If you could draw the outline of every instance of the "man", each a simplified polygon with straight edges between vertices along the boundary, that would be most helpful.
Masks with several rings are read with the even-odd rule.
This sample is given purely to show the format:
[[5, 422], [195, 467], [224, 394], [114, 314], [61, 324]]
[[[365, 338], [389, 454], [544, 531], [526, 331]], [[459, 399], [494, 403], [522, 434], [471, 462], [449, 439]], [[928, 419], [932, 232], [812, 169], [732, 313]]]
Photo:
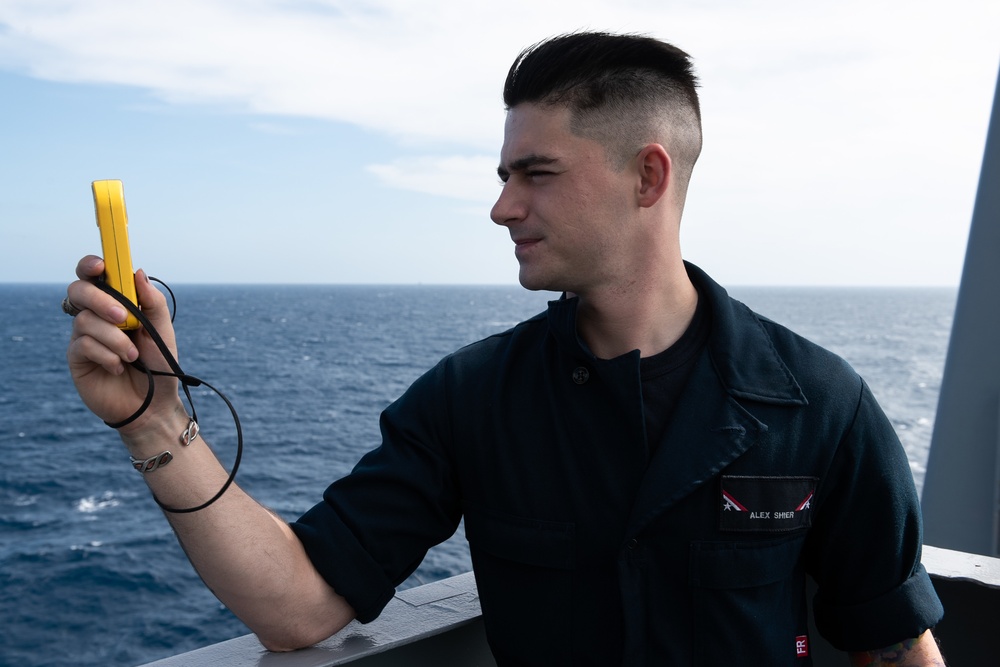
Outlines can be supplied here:
[[[644, 37], [578, 33], [548, 40], [523, 52], [511, 68], [503, 93], [508, 110], [498, 173], [505, 185], [490, 216], [511, 233], [524, 287], [565, 292], [546, 313], [454, 353], [414, 383], [381, 417], [383, 444], [325, 492], [323, 501], [290, 526], [233, 486], [207, 509], [168, 516], [195, 567], [212, 590], [273, 650], [292, 649], [321, 641], [353, 619], [373, 620], [430, 547], [450, 536], [464, 516], [490, 644], [500, 664], [591, 665], [809, 665], [804, 583], [806, 573], [817, 580], [816, 621], [821, 632], [860, 664], [943, 665], [930, 631], [942, 610], [920, 561], [920, 519], [915, 491], [903, 450], [866, 386], [843, 361], [736, 303], [704, 273], [680, 259], [679, 227], [689, 178], [701, 146], [700, 115], [690, 59], [675, 47]], [[99, 259], [84, 258], [67, 298], [80, 309], [67, 358], [82, 398], [97, 415], [113, 424], [133, 415], [146, 393], [146, 377], [125, 364], [139, 358], [155, 368], [163, 363], [145, 332], [131, 340], [114, 326], [126, 313], [89, 282], [103, 270]], [[216, 493], [228, 476], [201, 439], [182, 449], [173, 445], [190, 424], [172, 378], [159, 377], [151, 406], [119, 431], [134, 459], [146, 460], [171, 447], [175, 459], [144, 476], [159, 503], [169, 508], [195, 507]], [[173, 349], [173, 335], [163, 299], [139, 270], [136, 285], [144, 312]]]

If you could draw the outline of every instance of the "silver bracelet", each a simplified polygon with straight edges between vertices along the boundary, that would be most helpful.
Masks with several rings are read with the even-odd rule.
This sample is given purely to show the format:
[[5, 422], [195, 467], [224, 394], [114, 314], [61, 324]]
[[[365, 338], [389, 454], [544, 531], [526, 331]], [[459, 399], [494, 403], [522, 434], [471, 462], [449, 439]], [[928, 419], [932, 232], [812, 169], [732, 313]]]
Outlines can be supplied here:
[[185, 446], [189, 446], [195, 439], [197, 439], [200, 432], [200, 428], [197, 422], [192, 418], [190, 418], [188, 426], [179, 437], [180, 443]]
[[135, 458], [130, 456], [130, 460], [134, 468], [141, 473], [146, 474], [154, 471], [170, 462], [174, 458], [170, 451], [165, 451], [161, 453], [144, 460]]
[[[144, 474], [152, 472], [165, 465], [173, 459], [173, 454], [169, 451], [165, 451], [161, 453], [144, 460], [135, 458], [130, 456], [130, 460], [134, 468], [138, 471]], [[185, 446], [189, 446], [191, 442], [198, 438], [200, 432], [200, 428], [198, 424], [193, 418], [189, 418], [189, 422], [188, 426], [179, 437], [179, 442]]]

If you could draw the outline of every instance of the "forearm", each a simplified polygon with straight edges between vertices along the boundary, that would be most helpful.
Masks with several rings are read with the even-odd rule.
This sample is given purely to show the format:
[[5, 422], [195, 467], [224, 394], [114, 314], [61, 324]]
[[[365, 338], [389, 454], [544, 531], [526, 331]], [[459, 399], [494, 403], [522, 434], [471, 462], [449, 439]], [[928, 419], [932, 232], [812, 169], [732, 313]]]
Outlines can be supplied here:
[[[179, 398], [177, 378], [157, 375], [151, 402], [143, 403], [150, 385], [148, 375], [129, 364], [138, 358], [150, 369], [168, 368], [167, 356], [177, 357], [174, 332], [164, 296], [151, 285], [144, 271], [136, 272], [136, 290], [142, 310], [166, 347], [165, 351], [144, 329], [127, 336], [116, 324], [126, 318], [125, 310], [93, 283], [105, 268], [99, 257], [87, 256], [76, 266], [78, 279], [67, 288], [67, 297], [77, 312], [66, 357], [75, 384], [86, 406], [105, 422], [125, 424], [118, 429], [133, 458], [144, 461], [170, 451], [173, 459], [143, 475], [159, 502], [170, 509], [196, 508], [214, 497], [226, 483], [229, 476], [201, 437], [185, 445], [179, 439], [190, 423]], [[319, 575], [288, 525], [233, 485], [217, 500], [198, 512], [166, 514], [195, 568], [212, 591], [273, 650], [300, 648], [330, 636], [353, 618], [353, 609]]]
[[880, 650], [850, 653], [851, 666], [858, 667], [944, 667], [945, 663], [931, 631], [927, 630], [923, 635]]
[[[266, 647], [273, 650], [287, 650], [313, 644], [336, 632], [353, 618], [353, 610], [319, 575], [287, 523], [257, 503], [234, 484], [215, 502], [203, 510], [186, 514], [167, 513], [168, 518], [189, 558], [203, 580], [218, 598], [254, 631]], [[123, 439], [134, 457], [144, 459], [169, 450], [174, 456], [170, 463], [143, 476], [161, 504], [171, 508], [197, 507], [216, 494], [229, 476], [201, 437], [185, 447], [179, 443], [178, 436], [187, 426], [187, 415], [180, 409], [176, 414], [153, 425], [145, 425], [141, 434], [127, 434]]]

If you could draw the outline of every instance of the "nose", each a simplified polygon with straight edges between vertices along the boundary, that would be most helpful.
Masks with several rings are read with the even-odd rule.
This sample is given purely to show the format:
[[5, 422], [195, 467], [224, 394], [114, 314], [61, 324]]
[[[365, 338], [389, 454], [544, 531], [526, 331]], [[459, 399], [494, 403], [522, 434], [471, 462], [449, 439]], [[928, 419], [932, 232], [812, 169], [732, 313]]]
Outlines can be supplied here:
[[503, 226], [509, 226], [524, 218], [526, 208], [523, 197], [518, 194], [516, 186], [513, 182], [513, 176], [503, 186], [496, 202], [491, 209], [490, 217], [494, 223]]

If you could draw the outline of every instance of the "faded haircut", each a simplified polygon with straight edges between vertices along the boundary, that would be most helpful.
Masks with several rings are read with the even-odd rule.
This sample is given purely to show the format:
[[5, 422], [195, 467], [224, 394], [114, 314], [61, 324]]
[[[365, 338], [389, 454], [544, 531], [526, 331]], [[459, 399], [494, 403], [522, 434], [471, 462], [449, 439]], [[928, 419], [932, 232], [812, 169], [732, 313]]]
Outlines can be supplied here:
[[696, 89], [698, 84], [689, 55], [678, 48], [650, 37], [638, 35], [619, 35], [601, 32], [575, 32], [547, 39], [523, 50], [511, 66], [504, 86], [503, 99], [507, 110], [524, 103], [566, 107], [570, 112], [570, 129], [574, 134], [598, 141], [603, 145], [611, 164], [620, 170], [648, 143], [662, 143], [672, 158], [682, 200], [702, 143], [700, 107]]

